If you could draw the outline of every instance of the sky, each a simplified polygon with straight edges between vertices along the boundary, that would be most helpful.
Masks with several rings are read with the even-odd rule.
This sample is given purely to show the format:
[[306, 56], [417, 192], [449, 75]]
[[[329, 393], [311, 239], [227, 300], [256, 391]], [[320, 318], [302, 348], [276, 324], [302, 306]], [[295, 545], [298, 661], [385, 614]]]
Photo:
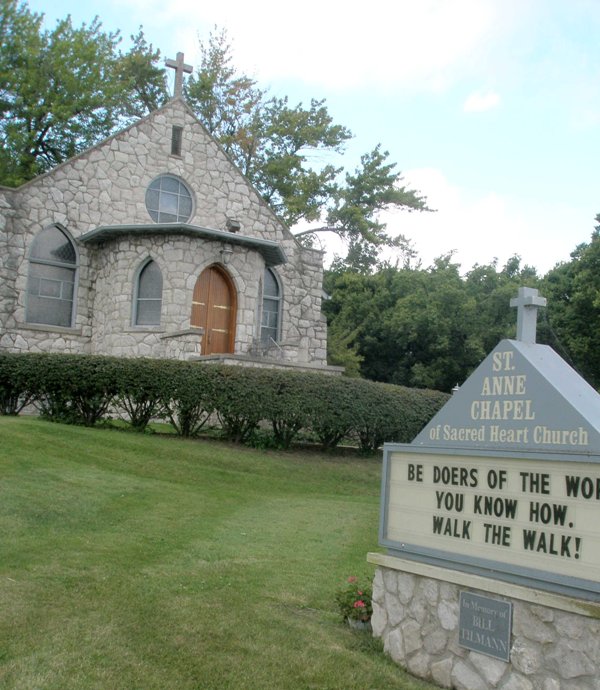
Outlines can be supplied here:
[[[305, 0], [301, 3], [283, 3], [279, 0], [230, 0], [222, 3], [186, 0], [28, 0], [30, 10], [45, 13], [47, 29], [70, 13], [75, 27], [99, 17], [105, 31], [120, 30], [127, 50], [129, 37], [142, 25], [146, 39], [168, 59], [184, 51], [186, 64], [199, 65], [199, 41], [206, 41], [214, 27], [225, 28], [233, 49], [234, 65], [272, 94], [308, 105], [311, 98], [324, 99], [335, 122], [349, 128], [354, 135], [343, 157], [330, 159], [353, 173], [362, 155], [380, 144], [402, 175], [402, 184], [424, 195], [433, 213], [388, 212], [382, 218], [390, 235], [402, 234], [410, 240], [424, 268], [450, 251], [464, 274], [475, 265], [497, 261], [500, 268], [515, 254], [543, 275], [591, 237], [600, 208], [598, 164], [600, 150], [600, 0], [371, 0], [365, 4], [346, 0]], [[328, 241], [326, 262], [342, 248]], [[389, 261], [403, 260], [398, 254], [390, 253]]]

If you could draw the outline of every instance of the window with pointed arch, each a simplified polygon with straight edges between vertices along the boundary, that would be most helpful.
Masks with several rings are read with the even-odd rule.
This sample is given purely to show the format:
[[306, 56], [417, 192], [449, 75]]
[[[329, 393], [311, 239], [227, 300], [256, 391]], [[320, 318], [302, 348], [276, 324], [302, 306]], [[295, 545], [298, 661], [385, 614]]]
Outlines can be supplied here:
[[142, 265], [138, 271], [135, 283], [134, 294], [134, 305], [133, 324], [136, 326], [155, 326], [160, 325], [161, 317], [163, 282], [162, 273], [157, 263], [153, 260], [149, 259]]
[[59, 326], [72, 328], [74, 320], [76, 287], [77, 283], [77, 254], [74, 244], [67, 234], [59, 226], [50, 226], [39, 232], [32, 243], [29, 255], [29, 261], [25, 319], [27, 323]]
[[263, 282], [263, 294], [261, 324], [261, 342], [268, 345], [272, 342], [278, 342], [280, 333], [282, 293], [279, 280], [275, 272], [271, 268], [266, 268], [264, 273]]

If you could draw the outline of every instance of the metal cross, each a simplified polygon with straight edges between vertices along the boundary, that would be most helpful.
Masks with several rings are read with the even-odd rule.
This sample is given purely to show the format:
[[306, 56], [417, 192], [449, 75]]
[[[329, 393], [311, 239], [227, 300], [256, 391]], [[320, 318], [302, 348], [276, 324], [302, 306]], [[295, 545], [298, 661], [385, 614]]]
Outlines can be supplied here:
[[184, 55], [181, 51], [176, 54], [176, 60], [168, 59], [165, 62], [167, 67], [175, 69], [175, 75], [174, 98], [178, 98], [182, 97], [183, 91], [183, 73], [192, 73], [192, 66], [184, 63]]
[[517, 318], [517, 340], [530, 343], [536, 343], [536, 334], [537, 314], [538, 308], [546, 306], [547, 300], [539, 295], [537, 289], [525, 287], [521, 287], [518, 291], [518, 296], [510, 300], [510, 307], [518, 307]]

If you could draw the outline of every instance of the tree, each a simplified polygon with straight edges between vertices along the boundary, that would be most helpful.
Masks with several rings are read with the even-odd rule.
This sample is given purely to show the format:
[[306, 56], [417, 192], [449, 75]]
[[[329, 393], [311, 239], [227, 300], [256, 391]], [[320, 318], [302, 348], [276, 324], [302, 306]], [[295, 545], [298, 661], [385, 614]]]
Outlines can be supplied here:
[[97, 17], [89, 24], [74, 29], [70, 17], [59, 21], [53, 30], [42, 30], [43, 15], [33, 13], [15, 0], [0, 0], [0, 106], [2, 114], [0, 137], [2, 152], [0, 159], [0, 182], [7, 185], [17, 185], [55, 166], [106, 137], [134, 117], [138, 117], [165, 98], [164, 71], [154, 66], [160, 54], [145, 43], [142, 31], [133, 39], [133, 48], [125, 55], [118, 52], [119, 33], [104, 33]]
[[215, 33], [211, 33], [208, 43], [200, 41], [201, 63], [195, 74], [190, 76], [184, 86], [184, 93], [187, 101], [212, 136], [218, 139], [224, 149], [236, 162], [242, 171], [247, 174], [253, 159], [260, 127], [259, 115], [265, 95], [253, 79], [244, 75], [236, 76], [225, 31], [218, 32], [215, 28]]
[[402, 179], [400, 174], [394, 171], [395, 165], [387, 162], [389, 152], [382, 152], [379, 145], [371, 152], [361, 156], [361, 167], [356, 169], [354, 175], [346, 174], [345, 186], [337, 186], [332, 191], [331, 202], [327, 210], [327, 225], [321, 228], [306, 231], [308, 235], [323, 231], [330, 231], [348, 240], [349, 249], [345, 264], [358, 272], [369, 272], [377, 265], [379, 249], [384, 246], [393, 247], [402, 247], [405, 251], [409, 249], [409, 242], [402, 234], [392, 237], [386, 233], [386, 224], [381, 222], [378, 217], [381, 212], [391, 207], [402, 208], [409, 211], [416, 210], [428, 210], [424, 198], [403, 186], [399, 186]]
[[267, 92], [259, 88], [255, 80], [245, 75], [237, 75], [232, 63], [231, 47], [224, 30], [214, 30], [207, 43], [200, 42], [201, 58], [200, 69], [188, 79], [185, 90], [186, 99], [198, 117], [254, 185], [262, 196], [289, 226], [302, 219], [311, 220], [318, 218], [324, 203], [328, 200], [339, 169], [331, 165], [326, 165], [317, 170], [308, 165], [308, 157], [318, 151], [342, 153], [344, 143], [352, 134], [344, 127], [334, 124], [322, 101], [312, 100], [308, 109], [299, 104], [291, 109], [286, 98], [268, 97]]
[[411, 386], [434, 388], [447, 391], [464, 380], [501, 339], [515, 336], [516, 312], [509, 305], [521, 285], [536, 286], [539, 282], [535, 270], [527, 266], [521, 267], [519, 256], [512, 257], [500, 271], [495, 261], [488, 265], [476, 265], [464, 278], [459, 271], [459, 265], [453, 262], [452, 253], [437, 258], [428, 269], [387, 266], [370, 275], [338, 269], [326, 273], [325, 289], [331, 295], [324, 307], [328, 319], [329, 333], [333, 335], [328, 353], [331, 364], [351, 365], [353, 372], [374, 380]]
[[404, 385], [449, 390], [464, 379], [481, 358], [481, 347], [472, 327], [476, 311], [475, 300], [467, 296], [464, 283], [450, 255], [438, 258], [433, 266], [427, 269], [399, 269], [389, 266], [371, 275], [362, 275], [350, 270], [327, 275], [326, 287], [332, 298], [324, 305], [331, 331], [355, 336], [347, 342], [360, 360], [360, 374], [373, 380]]
[[559, 264], [545, 276], [542, 286], [543, 294], [548, 300], [548, 306], [546, 310], [546, 321], [540, 327], [540, 340], [547, 342], [586, 378], [591, 385], [600, 388], [600, 213], [594, 218], [598, 224], [593, 231], [590, 242], [581, 244], [571, 253], [571, 260]]
[[124, 124], [135, 119], [141, 118], [160, 107], [168, 100], [169, 96], [166, 85], [165, 69], [158, 66], [160, 59], [160, 50], [154, 50], [152, 44], [148, 44], [145, 38], [141, 25], [137, 34], [130, 36], [133, 45], [126, 54], [119, 54], [117, 65], [117, 73], [120, 84], [120, 106], [119, 113], [121, 121]]
[[503, 338], [514, 338], [516, 334], [516, 311], [510, 304], [510, 300], [516, 297], [520, 286], [539, 287], [540, 280], [534, 268], [526, 265], [521, 267], [521, 258], [514, 254], [499, 271], [496, 259], [489, 264], [477, 264], [465, 275], [465, 283], [467, 294], [475, 299], [477, 304], [477, 317], [473, 325], [481, 344], [483, 353], [487, 355]]
[[295, 234], [309, 242], [320, 232], [334, 232], [349, 243], [348, 261], [354, 269], [364, 272], [372, 269], [377, 261], [378, 249], [382, 246], [398, 246], [407, 242], [403, 236], [393, 238], [385, 232], [385, 224], [377, 219], [380, 212], [391, 207], [426, 211], [425, 199], [400, 184], [402, 178], [380, 146], [362, 156], [360, 166], [340, 180], [343, 169], [330, 163], [314, 165], [309, 162], [319, 154], [341, 154], [352, 135], [348, 129], [334, 123], [323, 100], [312, 99], [307, 109], [301, 103], [291, 108], [287, 98], [270, 97], [249, 76], [237, 74], [232, 64], [231, 48], [224, 30], [211, 34], [208, 43], [200, 43], [202, 58], [200, 69], [188, 81], [185, 89], [186, 97], [198, 117], [218, 140], [263, 197], [290, 227], [302, 221], [322, 224]]

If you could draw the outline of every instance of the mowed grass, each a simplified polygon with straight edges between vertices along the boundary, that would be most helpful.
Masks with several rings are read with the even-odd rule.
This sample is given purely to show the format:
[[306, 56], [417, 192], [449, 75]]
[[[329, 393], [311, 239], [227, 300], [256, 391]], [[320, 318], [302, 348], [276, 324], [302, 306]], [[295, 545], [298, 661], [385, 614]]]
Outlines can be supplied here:
[[253, 689], [398, 688], [412, 689], [433, 687], [410, 678], [383, 654], [378, 642], [341, 624], [334, 600], [335, 591], [351, 575], [373, 575], [365, 554], [377, 548], [380, 461], [302, 453], [263, 452], [211, 441], [195, 441], [52, 424], [35, 418], [0, 418], [0, 687], [28, 690], [247, 688]]

